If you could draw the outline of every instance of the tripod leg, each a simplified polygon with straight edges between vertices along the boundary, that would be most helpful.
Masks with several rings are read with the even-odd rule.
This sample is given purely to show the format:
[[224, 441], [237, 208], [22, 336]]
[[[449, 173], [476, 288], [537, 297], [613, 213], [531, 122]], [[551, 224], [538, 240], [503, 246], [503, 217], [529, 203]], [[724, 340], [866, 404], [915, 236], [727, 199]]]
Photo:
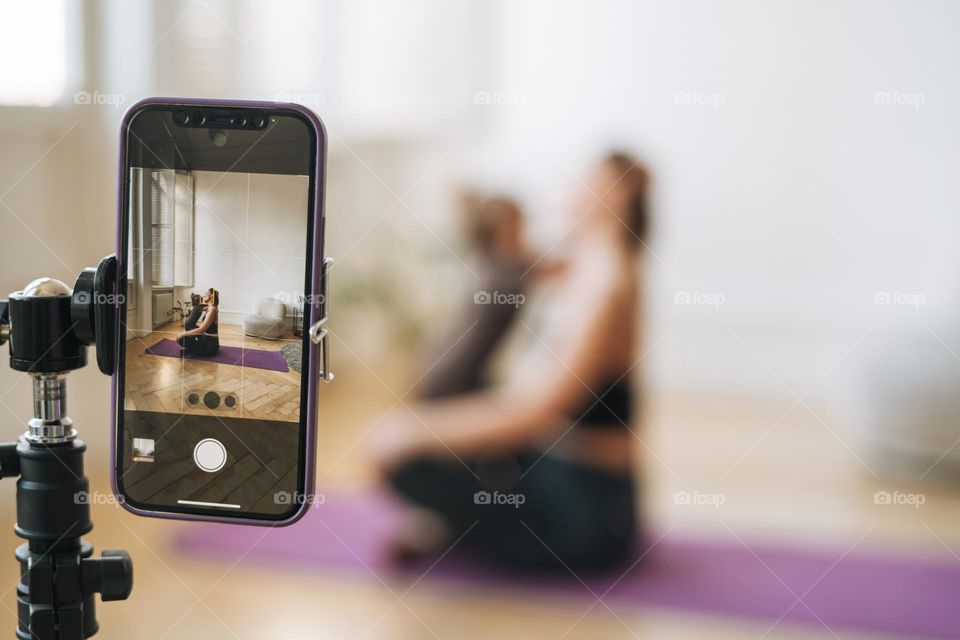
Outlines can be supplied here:
[[82, 640], [98, 632], [94, 595], [99, 592], [104, 601], [126, 599], [132, 588], [132, 564], [126, 552], [106, 550], [101, 558], [93, 558], [93, 546], [79, 538], [94, 527], [90, 518], [88, 482], [83, 469], [84, 444], [79, 439], [56, 445], [38, 445], [21, 441], [17, 448], [20, 461], [20, 476], [17, 493], [17, 534], [29, 541], [17, 549], [17, 558], [21, 567], [21, 578], [18, 587], [18, 637], [33, 640]]

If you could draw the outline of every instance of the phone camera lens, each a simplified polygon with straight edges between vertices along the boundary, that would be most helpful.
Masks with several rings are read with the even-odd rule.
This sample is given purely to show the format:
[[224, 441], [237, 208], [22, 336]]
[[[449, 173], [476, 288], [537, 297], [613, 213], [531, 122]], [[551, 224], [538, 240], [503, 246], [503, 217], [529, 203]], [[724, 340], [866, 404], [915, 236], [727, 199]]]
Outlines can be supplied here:
[[202, 126], [206, 122], [206, 118], [204, 114], [200, 113], [194, 113], [191, 119], [193, 124], [198, 126]]
[[248, 123], [248, 118], [243, 115], [239, 115], [236, 120], [236, 124], [240, 127], [246, 127]]
[[258, 115], [253, 117], [252, 125], [256, 128], [261, 128], [265, 126], [266, 120], [264, 116]]
[[175, 123], [181, 126], [184, 126], [188, 124], [190, 120], [189, 114], [183, 111], [179, 111], [174, 114], [174, 119]]

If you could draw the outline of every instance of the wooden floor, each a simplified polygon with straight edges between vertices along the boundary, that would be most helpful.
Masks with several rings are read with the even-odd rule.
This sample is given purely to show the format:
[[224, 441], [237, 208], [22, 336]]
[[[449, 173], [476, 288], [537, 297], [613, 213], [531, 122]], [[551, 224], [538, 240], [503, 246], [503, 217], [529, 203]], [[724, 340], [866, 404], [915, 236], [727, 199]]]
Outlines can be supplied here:
[[[300, 373], [295, 371], [281, 372], [209, 362], [197, 359], [160, 356], [145, 353], [146, 349], [163, 339], [174, 339], [183, 328], [172, 321], [143, 338], [133, 338], [127, 342], [125, 408], [134, 410], [221, 416], [299, 422]], [[300, 339], [291, 334], [279, 340], [263, 340], [244, 335], [241, 326], [221, 323], [219, 329], [220, 345], [275, 351], [287, 344], [300, 344]], [[222, 398], [233, 393], [239, 401], [233, 409], [223, 402], [213, 410], [202, 403], [192, 404], [187, 401], [191, 393], [202, 395], [212, 389]]]
[[[427, 578], [413, 585], [382, 581], [373, 573], [347, 578], [308, 567], [280, 568], [261, 563], [232, 565], [200, 557], [181, 555], [173, 545], [174, 534], [189, 524], [138, 518], [97, 497], [93, 509], [96, 528], [89, 537], [99, 549], [125, 546], [135, 558], [136, 584], [130, 601], [98, 604], [102, 638], [158, 640], [300, 638], [389, 640], [442, 639], [699, 640], [841, 638], [845, 640], [894, 640], [888, 636], [654, 608], [605, 607], [590, 597], [557, 600], [554, 596], [522, 595], [476, 586], [448, 590]], [[713, 536], [725, 541], [778, 540], [842, 551], [855, 544], [858, 549], [883, 548], [956, 562], [960, 549], [960, 497], [954, 492], [924, 488], [928, 498], [921, 511], [874, 504], [873, 492], [897, 486], [874, 478], [821, 422], [842, 433], [826, 414], [781, 402], [684, 394], [669, 396], [651, 393], [644, 442], [636, 451], [645, 467], [644, 509], [654, 529], [673, 527], [682, 535]], [[363, 433], [394, 401], [410, 380], [378, 369], [376, 376], [342, 354], [336, 383], [321, 389], [318, 455], [319, 487], [353, 488], [374, 483], [374, 473], [365, 462]], [[0, 553], [0, 577], [0, 629], [14, 630], [16, 580], [13, 485], [0, 489]], [[106, 433], [93, 428], [96, 416], [76, 414], [92, 450], [87, 462], [95, 490], [108, 491]], [[673, 494], [681, 491], [721, 491], [727, 499], [721, 508], [676, 505]], [[28, 387], [18, 380], [12, 398]]]

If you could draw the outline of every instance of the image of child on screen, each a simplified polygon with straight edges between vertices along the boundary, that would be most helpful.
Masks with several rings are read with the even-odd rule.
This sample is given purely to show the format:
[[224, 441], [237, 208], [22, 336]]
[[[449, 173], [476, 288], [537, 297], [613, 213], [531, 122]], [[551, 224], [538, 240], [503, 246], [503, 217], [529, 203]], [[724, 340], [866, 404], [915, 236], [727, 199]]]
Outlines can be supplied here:
[[204, 310], [204, 306], [200, 294], [192, 293], [190, 297], [191, 310], [184, 322], [184, 327], [186, 331], [194, 330], [198, 325]]
[[218, 334], [219, 292], [211, 287], [202, 298], [203, 312], [199, 319], [199, 324], [192, 328], [188, 328], [177, 336], [177, 342], [185, 353], [196, 356], [205, 357], [212, 357], [218, 353], [220, 347]]

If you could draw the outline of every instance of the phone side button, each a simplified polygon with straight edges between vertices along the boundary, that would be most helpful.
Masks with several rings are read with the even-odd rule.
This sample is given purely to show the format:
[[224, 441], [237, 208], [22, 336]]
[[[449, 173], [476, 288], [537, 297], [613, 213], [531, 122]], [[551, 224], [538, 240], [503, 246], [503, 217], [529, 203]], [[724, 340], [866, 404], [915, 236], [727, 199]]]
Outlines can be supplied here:
[[193, 453], [194, 461], [201, 470], [211, 473], [219, 471], [225, 466], [227, 458], [227, 451], [223, 444], [218, 440], [211, 438], [202, 439], [195, 447]]

